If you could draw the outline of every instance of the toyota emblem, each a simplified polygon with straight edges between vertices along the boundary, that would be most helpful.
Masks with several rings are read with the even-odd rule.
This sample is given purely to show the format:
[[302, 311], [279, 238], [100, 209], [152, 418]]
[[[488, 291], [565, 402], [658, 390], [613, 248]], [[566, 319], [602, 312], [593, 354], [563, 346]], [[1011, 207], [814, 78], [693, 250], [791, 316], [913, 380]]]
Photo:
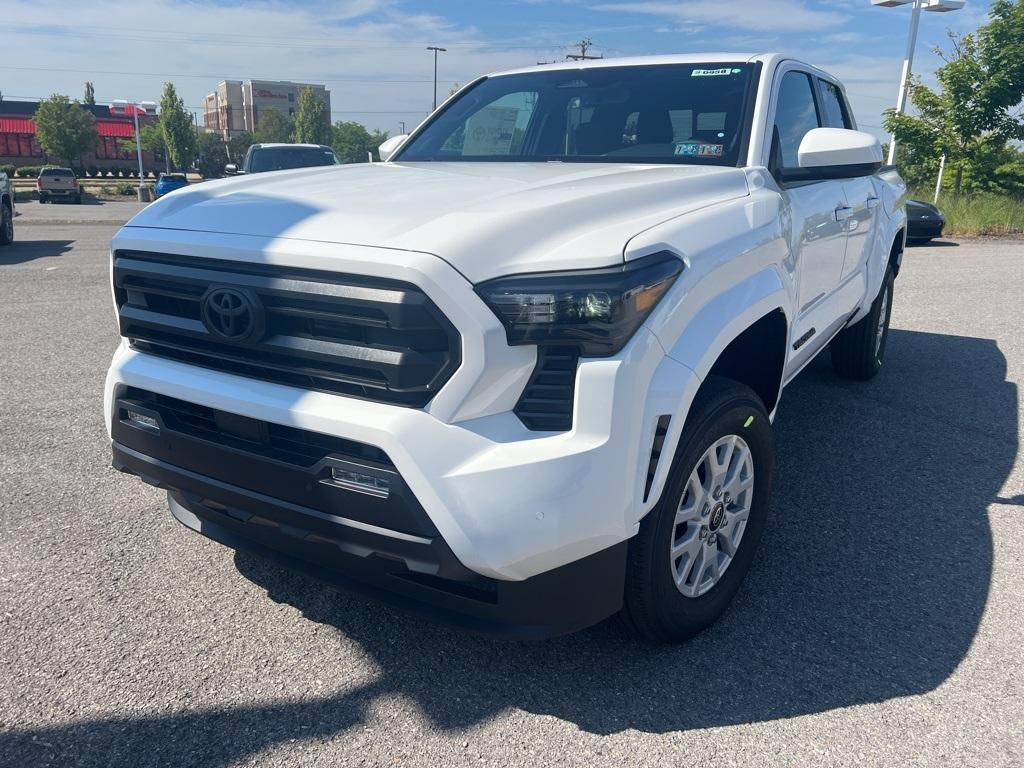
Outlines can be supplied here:
[[202, 318], [207, 329], [214, 335], [224, 340], [238, 343], [251, 340], [262, 326], [262, 313], [258, 305], [258, 300], [248, 292], [228, 287], [214, 287], [207, 292], [202, 301]]

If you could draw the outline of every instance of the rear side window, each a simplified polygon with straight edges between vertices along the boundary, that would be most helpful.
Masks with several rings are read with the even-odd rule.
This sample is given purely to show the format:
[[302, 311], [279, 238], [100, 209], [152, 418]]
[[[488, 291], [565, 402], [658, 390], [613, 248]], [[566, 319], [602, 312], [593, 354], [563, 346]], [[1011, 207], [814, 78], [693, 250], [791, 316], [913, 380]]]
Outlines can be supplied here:
[[825, 126], [830, 127], [851, 129], [852, 123], [844, 99], [838, 86], [831, 82], [819, 79], [820, 90], [822, 97], [822, 109]]
[[783, 168], [798, 168], [798, 148], [805, 134], [815, 128], [821, 127], [810, 76], [806, 73], [791, 71], [784, 75], [780, 86], [776, 108], [775, 123], [774, 127], [777, 132], [779, 159]]

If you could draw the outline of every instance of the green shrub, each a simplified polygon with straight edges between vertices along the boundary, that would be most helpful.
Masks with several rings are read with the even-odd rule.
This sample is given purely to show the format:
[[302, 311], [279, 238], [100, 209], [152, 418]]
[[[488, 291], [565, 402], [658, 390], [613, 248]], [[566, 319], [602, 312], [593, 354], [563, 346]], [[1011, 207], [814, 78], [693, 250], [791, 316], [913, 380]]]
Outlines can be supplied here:
[[40, 166], [22, 166], [17, 169], [17, 176], [20, 178], [36, 178], [39, 174]]
[[115, 194], [123, 196], [130, 196], [136, 194], [137, 187], [135, 184], [128, 182], [122, 182], [115, 185]]
[[0, 172], [6, 173], [9, 178], [13, 178], [15, 175], [15, 166], [12, 164], [6, 164], [4, 165], [0, 165]]
[[[944, 234], [952, 236], [957, 235], [977, 236], [982, 235], [1007, 235], [1024, 233], [1024, 198], [1015, 196], [990, 193], [962, 194], [959, 200], [954, 201], [952, 194], [944, 192], [937, 203], [946, 218]], [[932, 202], [934, 189], [916, 189], [911, 192], [910, 198]]]
[[98, 167], [94, 165], [86, 166], [86, 173], [91, 177], [95, 177], [98, 175], [99, 171]]

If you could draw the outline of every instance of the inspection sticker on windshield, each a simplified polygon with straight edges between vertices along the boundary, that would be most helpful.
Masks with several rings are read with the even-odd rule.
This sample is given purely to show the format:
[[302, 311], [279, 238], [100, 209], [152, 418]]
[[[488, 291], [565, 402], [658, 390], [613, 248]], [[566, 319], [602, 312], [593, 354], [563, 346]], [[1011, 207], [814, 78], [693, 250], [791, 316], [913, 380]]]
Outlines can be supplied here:
[[701, 142], [690, 141], [675, 144], [674, 151], [674, 155], [679, 156], [702, 157], [722, 157], [724, 150], [724, 144], [705, 143]]
[[691, 71], [691, 77], [722, 76], [726, 76], [734, 74], [739, 74], [742, 70], [738, 68], [734, 68], [726, 67], [727, 68], [709, 69], [695, 69]]

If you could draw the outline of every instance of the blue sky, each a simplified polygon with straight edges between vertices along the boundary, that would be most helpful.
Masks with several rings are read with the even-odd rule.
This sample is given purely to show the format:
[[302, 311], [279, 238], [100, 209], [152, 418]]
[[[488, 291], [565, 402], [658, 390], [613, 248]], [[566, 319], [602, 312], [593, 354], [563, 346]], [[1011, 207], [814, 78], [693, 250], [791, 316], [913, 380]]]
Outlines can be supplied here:
[[[333, 120], [352, 119], [395, 134], [402, 120], [411, 128], [430, 108], [432, 65], [427, 44], [446, 46], [439, 63], [440, 94], [486, 71], [563, 59], [576, 41], [589, 36], [595, 53], [614, 56], [701, 51], [783, 51], [803, 58], [843, 78], [861, 126], [880, 134], [881, 111], [893, 103], [910, 17], [910, 8], [873, 8], [868, 0], [452, 0], [319, 0], [312, 2], [185, 2], [181, 0], [138, 0], [128, 3], [99, 0], [5, 0], [0, 22], [6, 51], [0, 63], [0, 89], [6, 98], [36, 98], [58, 92], [80, 97], [85, 79], [93, 80], [99, 102], [117, 98], [158, 99], [163, 81], [172, 80], [190, 108], [199, 109], [204, 96], [223, 78], [287, 79], [323, 83], [332, 91]], [[928, 80], [939, 62], [930, 50], [945, 41], [946, 28], [968, 31], [984, 21], [989, 3], [985, 0], [969, 0], [965, 10], [949, 14], [923, 13], [914, 70]]]

